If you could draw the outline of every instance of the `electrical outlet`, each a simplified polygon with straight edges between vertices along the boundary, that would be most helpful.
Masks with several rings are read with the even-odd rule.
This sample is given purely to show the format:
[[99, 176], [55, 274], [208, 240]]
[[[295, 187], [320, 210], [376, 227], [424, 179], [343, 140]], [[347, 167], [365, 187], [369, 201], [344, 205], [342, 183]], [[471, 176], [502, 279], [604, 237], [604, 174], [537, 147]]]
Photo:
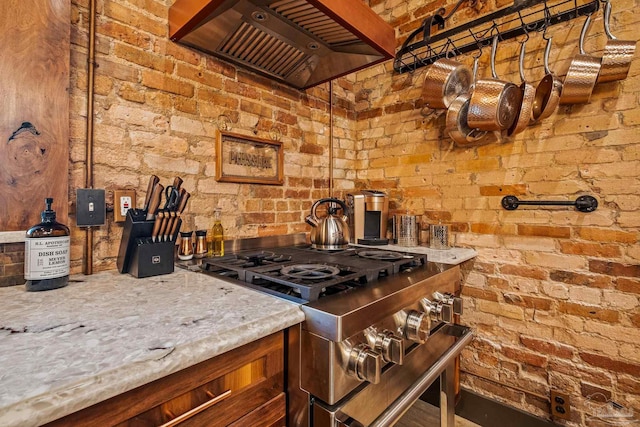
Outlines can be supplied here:
[[114, 218], [115, 222], [124, 222], [126, 218], [127, 211], [130, 209], [135, 208], [136, 202], [136, 196], [134, 190], [114, 190]]
[[550, 395], [551, 401], [551, 413], [553, 418], [570, 420], [570, 398], [568, 394], [558, 391], [552, 390]]
[[99, 226], [105, 224], [106, 211], [105, 194], [105, 189], [77, 189], [76, 198], [76, 220], [77, 226], [82, 227]]

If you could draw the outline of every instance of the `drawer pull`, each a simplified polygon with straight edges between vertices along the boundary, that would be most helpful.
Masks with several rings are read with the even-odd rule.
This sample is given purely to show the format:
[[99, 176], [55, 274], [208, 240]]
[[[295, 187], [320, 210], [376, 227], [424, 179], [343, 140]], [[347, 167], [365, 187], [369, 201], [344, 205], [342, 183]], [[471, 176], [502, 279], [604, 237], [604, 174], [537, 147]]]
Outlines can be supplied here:
[[227, 390], [221, 394], [192, 409], [175, 418], [160, 426], [161, 427], [172, 427], [177, 425], [183, 422], [201, 412], [211, 407], [230, 396], [232, 390]]

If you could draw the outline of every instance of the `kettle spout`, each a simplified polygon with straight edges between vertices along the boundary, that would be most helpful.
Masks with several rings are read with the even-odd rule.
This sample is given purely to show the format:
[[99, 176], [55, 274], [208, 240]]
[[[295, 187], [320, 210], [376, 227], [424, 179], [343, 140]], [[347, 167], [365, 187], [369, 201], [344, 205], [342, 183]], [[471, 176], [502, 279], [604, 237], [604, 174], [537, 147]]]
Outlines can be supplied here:
[[308, 215], [305, 219], [305, 222], [311, 226], [315, 228], [318, 224], [318, 221], [316, 217], [312, 215]]

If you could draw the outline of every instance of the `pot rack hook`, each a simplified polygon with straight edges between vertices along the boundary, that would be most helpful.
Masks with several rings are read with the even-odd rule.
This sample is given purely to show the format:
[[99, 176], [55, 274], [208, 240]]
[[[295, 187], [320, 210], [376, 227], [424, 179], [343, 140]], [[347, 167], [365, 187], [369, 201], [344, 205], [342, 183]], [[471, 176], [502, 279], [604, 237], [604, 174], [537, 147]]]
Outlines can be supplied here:
[[482, 56], [482, 43], [478, 39], [475, 33], [470, 29], [468, 30], [474, 40], [475, 44], [476, 44], [478, 53], [472, 57], [475, 59], [473, 60], [478, 59]]
[[529, 33], [528, 24], [526, 24], [524, 20], [520, 11], [518, 11], [518, 17], [521, 23], [521, 27], [523, 32], [526, 37], [521, 43], [522, 44], [526, 43], [529, 39], [530, 38]]
[[549, 28], [551, 19], [550, 12], [550, 10], [547, 3], [547, 0], [544, 0], [544, 22], [541, 28], [543, 32], [542, 36], [545, 41], [549, 41], [550, 38], [547, 34], [547, 29]]

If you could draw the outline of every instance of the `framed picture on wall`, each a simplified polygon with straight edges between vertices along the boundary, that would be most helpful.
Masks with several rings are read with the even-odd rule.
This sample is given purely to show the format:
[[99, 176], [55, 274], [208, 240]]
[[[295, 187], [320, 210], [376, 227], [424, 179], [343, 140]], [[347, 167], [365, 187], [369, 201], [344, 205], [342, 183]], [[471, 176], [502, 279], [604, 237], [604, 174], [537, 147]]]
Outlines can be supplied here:
[[278, 141], [267, 140], [220, 131], [217, 136], [216, 147], [216, 180], [220, 182], [251, 183], [258, 184], [283, 185], [283, 154], [282, 143]]

